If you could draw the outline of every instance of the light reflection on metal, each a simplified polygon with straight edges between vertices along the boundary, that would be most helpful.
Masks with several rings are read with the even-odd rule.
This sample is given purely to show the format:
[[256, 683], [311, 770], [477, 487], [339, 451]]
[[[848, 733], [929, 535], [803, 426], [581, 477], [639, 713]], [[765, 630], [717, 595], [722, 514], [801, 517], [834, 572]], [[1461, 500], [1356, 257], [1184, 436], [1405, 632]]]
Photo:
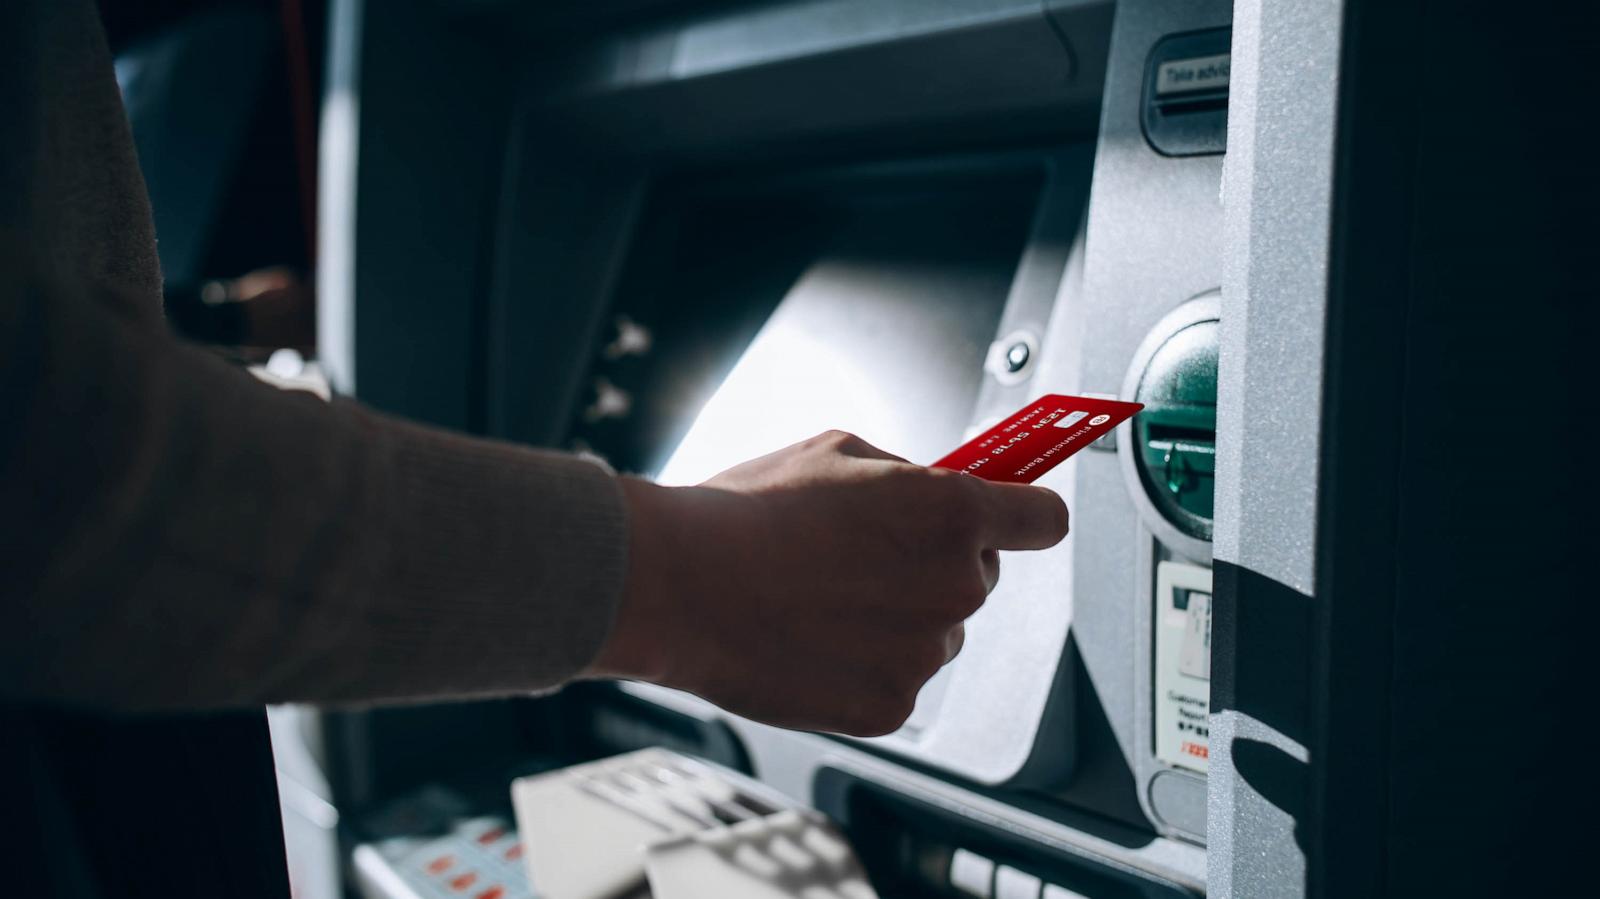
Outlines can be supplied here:
[[958, 441], [970, 409], [993, 324], [989, 318], [980, 337], [948, 326], [963, 314], [945, 315], [973, 298], [933, 286], [952, 275], [940, 266], [864, 265], [832, 260], [817, 265], [801, 278], [706, 405], [659, 475], [661, 483], [695, 484], [724, 469], [831, 429], [848, 430], [886, 451], [925, 463]]

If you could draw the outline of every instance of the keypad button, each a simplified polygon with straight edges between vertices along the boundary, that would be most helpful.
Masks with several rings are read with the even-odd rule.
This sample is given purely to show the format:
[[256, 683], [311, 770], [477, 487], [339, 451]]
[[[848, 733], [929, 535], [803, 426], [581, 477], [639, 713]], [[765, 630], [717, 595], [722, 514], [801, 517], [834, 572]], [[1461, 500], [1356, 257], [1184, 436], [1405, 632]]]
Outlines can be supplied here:
[[964, 849], [956, 849], [953, 854], [949, 870], [949, 878], [952, 887], [965, 894], [987, 899], [993, 895], [992, 891], [995, 863], [988, 858]]
[[1040, 899], [1042, 884], [1040, 878], [1011, 867], [1001, 866], [996, 870], [994, 895], [996, 899]]
[[837, 884], [837, 892], [846, 899], [878, 899], [877, 894], [866, 881], [859, 879], [850, 879]]
[[809, 827], [801, 837], [801, 844], [829, 865], [836, 866], [844, 864], [851, 858], [851, 851], [848, 846], [819, 827]]
[[802, 872], [810, 870], [818, 865], [818, 858], [798, 845], [787, 837], [779, 836], [770, 841], [767, 847], [767, 851], [785, 865], [794, 870]]
[[737, 846], [733, 854], [733, 860], [748, 871], [764, 879], [770, 880], [775, 879], [782, 874], [782, 867], [770, 856], [762, 852], [755, 847], [748, 844]]

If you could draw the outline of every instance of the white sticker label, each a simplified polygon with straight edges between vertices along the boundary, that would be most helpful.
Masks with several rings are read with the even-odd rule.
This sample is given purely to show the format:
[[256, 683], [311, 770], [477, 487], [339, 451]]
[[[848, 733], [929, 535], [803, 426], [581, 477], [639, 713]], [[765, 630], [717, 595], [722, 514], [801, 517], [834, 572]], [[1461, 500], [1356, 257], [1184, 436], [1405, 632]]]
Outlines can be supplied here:
[[1153, 689], [1156, 758], [1169, 765], [1204, 774], [1208, 768], [1209, 744], [1210, 643], [1212, 610], [1212, 577], [1209, 568], [1164, 560], [1158, 564], [1154, 600], [1155, 675]]
[[1185, 630], [1179, 662], [1179, 671], [1184, 675], [1209, 681], [1211, 657], [1211, 594], [1191, 590], [1188, 594], [1188, 605]]
[[1177, 60], [1163, 63], [1158, 67], [1156, 89], [1157, 96], [1226, 88], [1229, 83], [1231, 54], [1219, 54], [1211, 56]]

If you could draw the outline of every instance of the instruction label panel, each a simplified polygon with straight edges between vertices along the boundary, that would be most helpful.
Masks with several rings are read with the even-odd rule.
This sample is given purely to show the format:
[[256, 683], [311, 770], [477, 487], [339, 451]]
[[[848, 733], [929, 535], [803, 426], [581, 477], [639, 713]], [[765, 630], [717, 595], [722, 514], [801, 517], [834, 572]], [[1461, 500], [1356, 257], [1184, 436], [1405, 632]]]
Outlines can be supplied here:
[[1209, 750], [1209, 708], [1211, 645], [1212, 573], [1208, 568], [1174, 562], [1162, 562], [1158, 564], [1155, 595], [1155, 676], [1154, 680], [1155, 738], [1154, 745], [1156, 757], [1166, 764], [1204, 774], [1207, 770]]

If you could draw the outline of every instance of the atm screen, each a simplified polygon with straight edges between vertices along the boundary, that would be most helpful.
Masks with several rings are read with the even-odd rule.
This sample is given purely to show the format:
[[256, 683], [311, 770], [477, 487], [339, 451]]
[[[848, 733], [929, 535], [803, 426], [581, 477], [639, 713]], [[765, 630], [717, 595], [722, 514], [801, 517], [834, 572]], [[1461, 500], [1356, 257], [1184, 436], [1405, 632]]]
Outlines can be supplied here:
[[[593, 392], [574, 425], [576, 440], [625, 470], [654, 474], [667, 483], [695, 483], [729, 466], [832, 428], [847, 430], [912, 461], [928, 463], [962, 441], [981, 385], [985, 355], [994, 338], [1031, 224], [1043, 179], [1036, 167], [826, 175], [775, 182], [668, 186], [649, 205], [615, 303], [616, 320], [598, 354]], [[648, 351], [628, 353], [616, 336], [630, 328], [636, 348], [648, 334]]]

